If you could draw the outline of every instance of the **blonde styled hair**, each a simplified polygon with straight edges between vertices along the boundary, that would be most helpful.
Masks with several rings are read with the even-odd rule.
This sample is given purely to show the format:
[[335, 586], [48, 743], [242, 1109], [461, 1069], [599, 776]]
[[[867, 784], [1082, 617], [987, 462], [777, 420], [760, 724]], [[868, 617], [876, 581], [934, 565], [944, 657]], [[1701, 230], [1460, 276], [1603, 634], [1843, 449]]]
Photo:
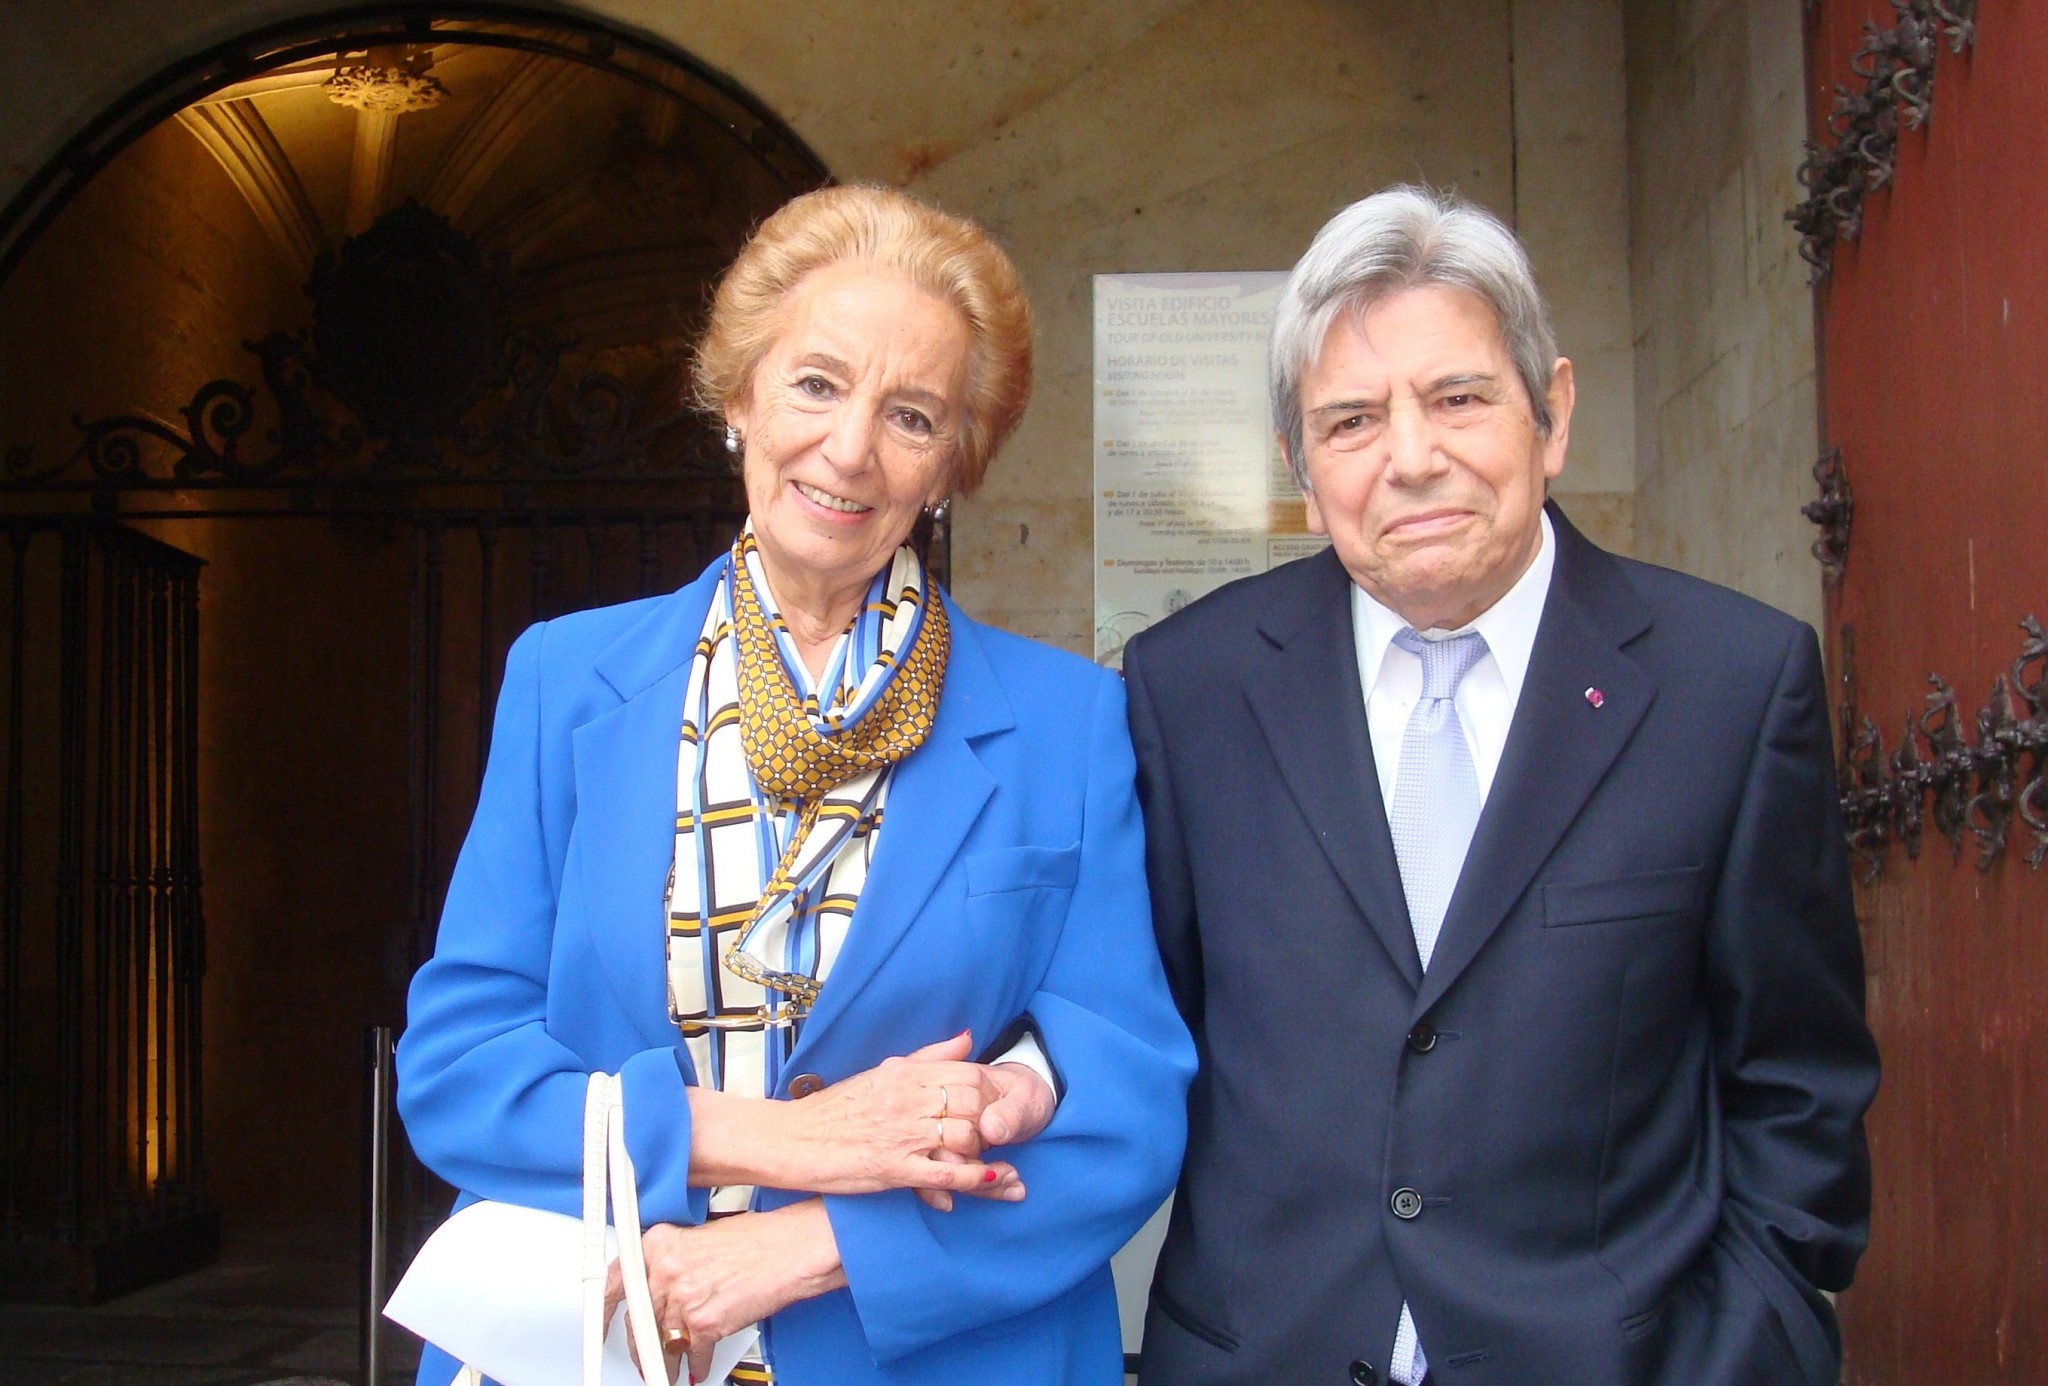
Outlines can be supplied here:
[[953, 488], [964, 495], [980, 486], [990, 461], [1020, 421], [1031, 391], [1034, 322], [1016, 270], [1006, 253], [977, 225], [893, 189], [861, 185], [826, 187], [797, 197], [763, 221], [720, 282], [695, 359], [694, 392], [699, 406], [719, 415], [749, 396], [755, 372], [782, 328], [784, 299], [807, 274], [839, 262], [865, 260], [903, 272], [922, 290], [958, 308], [971, 328], [966, 416], [953, 464]]

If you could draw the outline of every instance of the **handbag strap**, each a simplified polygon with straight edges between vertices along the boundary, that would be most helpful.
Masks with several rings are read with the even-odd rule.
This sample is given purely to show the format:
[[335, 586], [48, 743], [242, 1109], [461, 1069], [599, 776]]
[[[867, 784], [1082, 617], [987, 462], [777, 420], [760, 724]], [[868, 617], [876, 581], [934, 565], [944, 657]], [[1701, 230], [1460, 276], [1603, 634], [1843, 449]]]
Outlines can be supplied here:
[[625, 1144], [622, 1085], [614, 1075], [591, 1073], [586, 1098], [583, 1162], [583, 1271], [584, 1297], [583, 1386], [601, 1386], [605, 1328], [603, 1302], [609, 1259], [605, 1253], [607, 1182], [615, 1221], [628, 1327], [634, 1341], [644, 1386], [674, 1386], [669, 1379], [655, 1319], [645, 1262], [635, 1174]]

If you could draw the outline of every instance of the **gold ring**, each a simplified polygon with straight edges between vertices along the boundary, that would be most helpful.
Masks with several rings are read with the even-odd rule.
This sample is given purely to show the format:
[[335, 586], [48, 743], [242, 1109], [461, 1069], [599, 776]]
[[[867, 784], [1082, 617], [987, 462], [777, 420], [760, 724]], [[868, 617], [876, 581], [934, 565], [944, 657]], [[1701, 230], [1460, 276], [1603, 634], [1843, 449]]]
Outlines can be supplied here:
[[941, 1110], [937, 1117], [942, 1121], [949, 1115], [949, 1090], [943, 1083], [939, 1088], [941, 1095]]
[[687, 1349], [690, 1339], [687, 1329], [680, 1327], [671, 1327], [663, 1330], [662, 1335], [662, 1341], [665, 1348], [670, 1349]]

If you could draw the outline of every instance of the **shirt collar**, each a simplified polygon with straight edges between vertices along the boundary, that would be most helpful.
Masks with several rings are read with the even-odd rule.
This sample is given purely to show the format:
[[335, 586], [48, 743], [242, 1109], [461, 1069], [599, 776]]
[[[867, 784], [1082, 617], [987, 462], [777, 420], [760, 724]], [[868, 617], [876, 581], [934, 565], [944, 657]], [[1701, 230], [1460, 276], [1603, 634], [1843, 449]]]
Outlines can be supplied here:
[[[1511, 700], [1517, 702], [1527, 671], [1555, 563], [1555, 540], [1551, 522], [1546, 512], [1539, 512], [1540, 538], [1538, 553], [1520, 578], [1498, 601], [1453, 635], [1475, 630], [1482, 635], [1501, 673]], [[1396, 634], [1408, 626], [1406, 620], [1353, 583], [1351, 592], [1354, 632], [1358, 647], [1362, 692], [1369, 697], [1376, 686], [1384, 657]]]

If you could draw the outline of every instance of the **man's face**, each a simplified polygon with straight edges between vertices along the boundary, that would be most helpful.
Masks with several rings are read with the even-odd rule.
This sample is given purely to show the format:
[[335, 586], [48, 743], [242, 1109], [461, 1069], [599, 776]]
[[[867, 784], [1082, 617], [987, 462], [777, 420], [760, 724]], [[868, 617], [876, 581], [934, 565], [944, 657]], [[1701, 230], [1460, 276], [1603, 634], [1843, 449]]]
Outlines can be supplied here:
[[1491, 311], [1480, 297], [1459, 288], [1428, 286], [1402, 291], [1361, 314], [1342, 314], [1329, 328], [1315, 362], [1300, 382], [1309, 528], [1328, 537], [1353, 580], [1417, 629], [1462, 627], [1498, 600], [1524, 572], [1538, 551], [1545, 482], [1563, 471], [1573, 399], [1572, 366], [1560, 357], [1547, 394], [1553, 430], [1544, 438]]

